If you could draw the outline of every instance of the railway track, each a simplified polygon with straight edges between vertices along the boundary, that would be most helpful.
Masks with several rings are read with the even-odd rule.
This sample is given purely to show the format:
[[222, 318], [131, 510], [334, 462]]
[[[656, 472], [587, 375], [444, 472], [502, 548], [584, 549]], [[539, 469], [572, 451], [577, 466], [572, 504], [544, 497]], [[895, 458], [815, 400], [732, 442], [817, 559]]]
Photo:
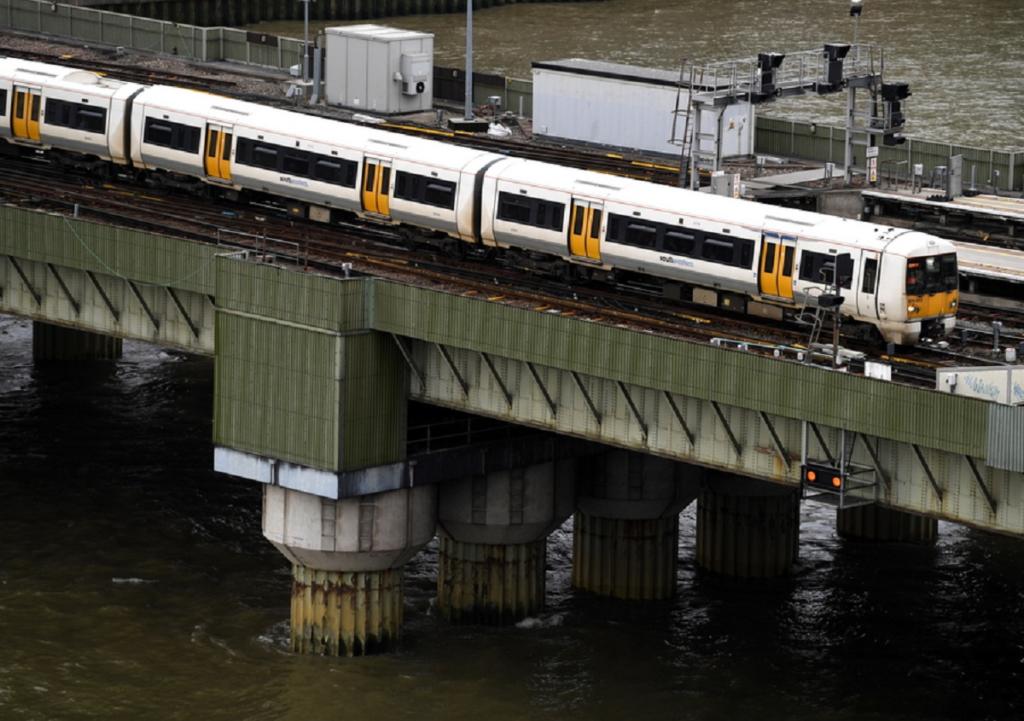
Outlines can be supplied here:
[[[282, 209], [222, 200], [200, 200], [190, 195], [156, 194], [119, 180], [101, 184], [84, 177], [66, 177], [39, 156], [6, 163], [0, 174], [0, 199], [10, 204], [97, 219], [136, 228], [273, 255], [294, 263], [338, 273], [344, 263], [359, 272], [528, 308], [700, 342], [714, 342], [763, 354], [795, 358], [806, 351], [807, 330], [781, 327], [746, 316], [738, 316], [702, 306], [669, 303], [630, 290], [556, 284], [525, 271], [461, 257], [448, 257], [433, 249], [418, 248], [413, 256], [405, 240], [391, 227], [357, 222], [328, 226], [288, 217]], [[897, 379], [916, 384], [932, 386], [936, 367], [992, 363], [987, 344], [966, 342], [958, 347], [920, 347], [891, 356], [875, 356], [893, 366]], [[873, 357], [878, 348], [854, 338], [844, 338], [843, 346]], [[823, 351], [815, 354], [819, 361], [828, 355]], [[854, 371], [861, 365], [859, 360], [852, 361]]]

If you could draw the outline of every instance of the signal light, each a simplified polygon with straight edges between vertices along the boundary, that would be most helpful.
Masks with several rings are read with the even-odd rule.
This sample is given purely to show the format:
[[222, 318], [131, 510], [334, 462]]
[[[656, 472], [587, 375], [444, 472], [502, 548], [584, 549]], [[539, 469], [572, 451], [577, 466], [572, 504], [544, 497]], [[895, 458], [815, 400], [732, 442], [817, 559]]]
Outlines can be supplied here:
[[802, 478], [804, 484], [811, 487], [822, 488], [833, 491], [840, 491], [843, 487], [843, 475], [839, 469], [826, 464], [810, 463], [802, 466]]

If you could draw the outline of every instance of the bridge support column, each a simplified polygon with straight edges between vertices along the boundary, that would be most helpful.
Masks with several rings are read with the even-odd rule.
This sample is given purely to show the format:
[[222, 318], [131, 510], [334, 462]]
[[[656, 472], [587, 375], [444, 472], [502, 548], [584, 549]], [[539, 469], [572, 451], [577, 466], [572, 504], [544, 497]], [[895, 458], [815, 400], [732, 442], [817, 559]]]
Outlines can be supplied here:
[[436, 522], [436, 487], [423, 486], [340, 500], [335, 500], [275, 486], [264, 488], [263, 535], [293, 563], [293, 587], [291, 601], [291, 638], [293, 651], [312, 654], [356, 656], [387, 650], [399, 640], [403, 611], [403, 565], [433, 538]]
[[874, 505], [867, 505], [846, 509], [837, 510], [837, 531], [843, 538], [861, 540], [888, 542], [935, 543], [937, 539], [937, 520], [929, 517]]
[[701, 491], [698, 501], [697, 526], [697, 565], [718, 574], [740, 578], [769, 578], [790, 574], [796, 555], [799, 537], [799, 491], [758, 481], [726, 477], [718, 477], [711, 480]]
[[668, 598], [675, 594], [677, 575], [678, 513], [695, 498], [699, 484], [699, 471], [693, 469], [689, 478], [683, 477], [686, 467], [668, 460], [637, 453], [616, 450], [607, 452], [582, 485], [575, 518], [574, 539], [573, 584], [576, 588], [605, 596], [629, 600], [655, 600]]
[[484, 474], [453, 482], [442, 483], [439, 489], [440, 552], [438, 562], [438, 588], [437, 607], [444, 618], [456, 623], [481, 623], [495, 625], [513, 623], [538, 612], [544, 604], [545, 590], [546, 537], [572, 513], [575, 497], [574, 460], [565, 460]]
[[118, 360], [122, 354], [122, 340], [118, 338], [50, 324], [36, 320], [33, 324], [33, 356], [36, 361], [93, 360]]

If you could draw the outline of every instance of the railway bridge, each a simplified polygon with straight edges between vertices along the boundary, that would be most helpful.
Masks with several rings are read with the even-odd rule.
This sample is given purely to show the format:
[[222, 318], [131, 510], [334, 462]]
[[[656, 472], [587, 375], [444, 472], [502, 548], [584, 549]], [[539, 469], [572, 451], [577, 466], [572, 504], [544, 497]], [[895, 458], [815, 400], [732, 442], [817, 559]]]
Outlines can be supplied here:
[[[34, 320], [37, 359], [115, 358], [125, 337], [215, 357], [214, 464], [217, 470], [263, 484], [263, 534], [293, 563], [292, 638], [297, 651], [354, 655], [385, 647], [401, 633], [403, 563], [439, 533], [438, 608], [451, 621], [513, 622], [543, 605], [545, 536], [574, 513], [574, 586], [593, 593], [643, 602], [676, 593], [678, 513], [695, 499], [698, 504], [697, 565], [715, 573], [751, 579], [787, 574], [798, 552], [802, 470], [812, 461], [843, 469], [844, 506], [836, 514], [839, 531], [853, 538], [930, 542], [939, 519], [1024, 537], [1024, 406], [999, 405], [691, 340], [502, 298], [351, 272], [310, 269], [260, 253], [23, 208], [0, 207], [0, 312]], [[538, 431], [436, 452], [410, 453], [407, 418], [409, 401], [444, 407]]]

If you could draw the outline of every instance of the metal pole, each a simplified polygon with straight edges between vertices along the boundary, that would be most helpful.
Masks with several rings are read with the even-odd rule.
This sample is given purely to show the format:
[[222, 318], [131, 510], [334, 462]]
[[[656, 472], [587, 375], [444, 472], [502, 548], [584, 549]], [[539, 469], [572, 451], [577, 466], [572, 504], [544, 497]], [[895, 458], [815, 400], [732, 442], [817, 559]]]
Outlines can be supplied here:
[[472, 41], [473, 37], [473, 0], [467, 0], [466, 41], [466, 53], [465, 70], [466, 74], [465, 83], [465, 102], [464, 119], [468, 121], [473, 119], [473, 45]]
[[304, 85], [309, 79], [308, 67], [309, 47], [309, 7], [311, 0], [301, 0], [304, 4], [304, 36], [302, 66], [302, 77]]

